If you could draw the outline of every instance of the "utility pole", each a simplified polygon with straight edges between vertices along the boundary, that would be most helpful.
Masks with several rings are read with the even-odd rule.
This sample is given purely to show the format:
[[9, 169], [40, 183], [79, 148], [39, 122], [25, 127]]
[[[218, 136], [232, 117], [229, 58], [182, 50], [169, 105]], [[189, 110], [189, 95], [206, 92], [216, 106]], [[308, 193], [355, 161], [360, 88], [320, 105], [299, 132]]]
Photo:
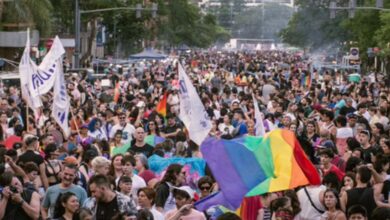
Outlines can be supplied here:
[[75, 68], [79, 68], [79, 64], [80, 48], [80, 22], [81, 24], [80, 17], [79, 0], [75, 0], [75, 45], [74, 58], [73, 67]]

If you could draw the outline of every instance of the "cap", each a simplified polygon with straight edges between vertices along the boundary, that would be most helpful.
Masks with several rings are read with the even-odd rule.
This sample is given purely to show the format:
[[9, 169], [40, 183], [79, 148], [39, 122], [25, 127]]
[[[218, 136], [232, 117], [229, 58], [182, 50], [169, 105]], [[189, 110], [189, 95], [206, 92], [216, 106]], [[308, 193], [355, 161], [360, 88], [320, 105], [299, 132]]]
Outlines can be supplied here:
[[352, 118], [357, 119], [358, 116], [357, 115], [353, 113], [349, 113], [348, 115], [347, 113], [347, 118]]
[[237, 103], [239, 104], [241, 102], [237, 99], [234, 99], [232, 102], [232, 104]]
[[63, 163], [64, 161], [64, 164], [71, 165], [76, 165], [77, 167], [78, 163], [78, 160], [73, 156], [68, 156], [64, 159]]
[[88, 124], [84, 124], [79, 128], [84, 129], [82, 128], [87, 128], [88, 130]]
[[15, 142], [17, 143], [14, 143], [12, 148], [16, 150], [21, 148], [23, 144], [19, 142]]
[[187, 193], [191, 199], [194, 199], [195, 191], [191, 188], [188, 186], [183, 186], [179, 187], [172, 187], [174, 188], [173, 192], [175, 196], [175, 193], [177, 193], [177, 191], [181, 191]]
[[29, 145], [36, 141], [38, 141], [38, 137], [29, 134], [25, 136], [23, 140], [23, 142], [27, 145]]

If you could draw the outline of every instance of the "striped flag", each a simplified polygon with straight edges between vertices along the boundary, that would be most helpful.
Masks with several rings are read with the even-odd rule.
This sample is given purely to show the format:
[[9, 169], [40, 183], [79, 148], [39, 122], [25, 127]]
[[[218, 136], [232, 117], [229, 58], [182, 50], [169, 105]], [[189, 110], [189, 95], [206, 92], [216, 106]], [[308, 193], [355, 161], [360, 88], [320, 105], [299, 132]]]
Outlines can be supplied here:
[[117, 103], [118, 103], [120, 95], [120, 84], [121, 83], [117, 82], [114, 90], [114, 102]]
[[167, 99], [168, 95], [167, 92], [165, 92], [162, 99], [161, 99], [157, 105], [156, 109], [157, 113], [161, 114], [164, 118], [166, 117], [167, 113]]
[[27, 33], [27, 39], [25, 48], [19, 65], [19, 70], [21, 85], [21, 89], [22, 97], [30, 108], [34, 111], [35, 119], [37, 119], [39, 115], [39, 109], [42, 105], [42, 103], [40, 97], [38, 96], [33, 97], [30, 92], [29, 87], [29, 80], [34, 71], [34, 69], [38, 69], [38, 68], [35, 63], [31, 60], [30, 55], [30, 33], [28, 28]]

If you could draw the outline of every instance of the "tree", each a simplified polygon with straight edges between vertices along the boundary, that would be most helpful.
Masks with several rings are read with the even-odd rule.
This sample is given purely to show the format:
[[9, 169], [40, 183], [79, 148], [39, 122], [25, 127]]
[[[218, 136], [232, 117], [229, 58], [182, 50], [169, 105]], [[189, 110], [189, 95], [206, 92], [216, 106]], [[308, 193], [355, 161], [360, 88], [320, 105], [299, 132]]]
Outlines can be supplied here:
[[[340, 25], [346, 18], [346, 12], [340, 12], [338, 16], [334, 19], [330, 19], [328, 7], [330, 3], [330, 0], [318, 0], [314, 1], [308, 0], [299, 0], [295, 2], [299, 10], [293, 16], [289, 22], [287, 27], [283, 29], [280, 33], [282, 41], [291, 45], [306, 48], [318, 49], [336, 43], [345, 41], [349, 38], [350, 34], [347, 30]], [[348, 1], [344, 0], [340, 1], [340, 5], [345, 5]]]
[[4, 24], [17, 23], [24, 23], [28, 25], [22, 25], [23, 31], [28, 27], [32, 28], [35, 27], [40, 31], [41, 35], [46, 36], [50, 33], [52, 25], [52, 21], [50, 16], [53, 9], [51, 2], [48, 0], [33, 0], [35, 1], [27, 0], [14, 0], [6, 3], [2, 0], [0, 3], [0, 22], [3, 26]]
[[226, 32], [218, 26], [214, 16], [210, 15], [202, 15], [198, 7], [185, 0], [168, 0], [162, 9], [162, 15], [158, 17], [159, 36], [159, 40], [161, 40], [167, 44], [167, 46], [177, 46], [184, 45], [204, 48], [209, 46], [213, 43], [218, 40], [218, 37], [226, 36]]

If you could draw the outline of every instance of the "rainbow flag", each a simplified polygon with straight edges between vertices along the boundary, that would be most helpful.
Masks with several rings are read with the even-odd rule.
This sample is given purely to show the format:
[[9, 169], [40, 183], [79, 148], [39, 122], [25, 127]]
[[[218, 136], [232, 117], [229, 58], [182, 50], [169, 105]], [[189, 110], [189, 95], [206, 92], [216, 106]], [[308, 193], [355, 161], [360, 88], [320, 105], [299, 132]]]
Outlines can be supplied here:
[[120, 86], [119, 82], [117, 82], [114, 90], [114, 102], [117, 103], [119, 99], [120, 95]]
[[301, 86], [305, 87], [306, 88], [310, 88], [311, 84], [311, 73], [307, 72], [303, 74], [305, 75], [301, 78]]
[[157, 105], [156, 110], [159, 114], [160, 114], [165, 118], [167, 114], [167, 99], [168, 95], [167, 92], [165, 92], [163, 97], [159, 102]]
[[123, 154], [123, 155], [129, 150], [131, 146], [130, 143], [127, 143], [122, 146], [118, 147], [112, 146], [110, 148], [110, 156], [112, 157], [116, 155], [117, 154]]
[[159, 136], [153, 135], [149, 135], [145, 137], [144, 141], [148, 144], [154, 147], [155, 146], [160, 143], [164, 142], [165, 140], [165, 138]]
[[293, 132], [288, 130], [276, 129], [267, 134], [263, 137], [247, 136], [232, 140], [228, 140], [209, 138], [204, 141], [201, 147], [201, 150], [207, 163], [220, 187], [221, 191], [196, 203], [195, 205], [197, 209], [202, 211], [212, 206], [218, 205], [222, 205], [231, 210], [236, 210], [240, 205], [245, 197], [259, 195], [269, 192], [273, 192], [291, 189], [299, 186], [311, 184], [316, 185], [321, 183], [320, 178], [314, 166], [307, 157], [301, 147]]

